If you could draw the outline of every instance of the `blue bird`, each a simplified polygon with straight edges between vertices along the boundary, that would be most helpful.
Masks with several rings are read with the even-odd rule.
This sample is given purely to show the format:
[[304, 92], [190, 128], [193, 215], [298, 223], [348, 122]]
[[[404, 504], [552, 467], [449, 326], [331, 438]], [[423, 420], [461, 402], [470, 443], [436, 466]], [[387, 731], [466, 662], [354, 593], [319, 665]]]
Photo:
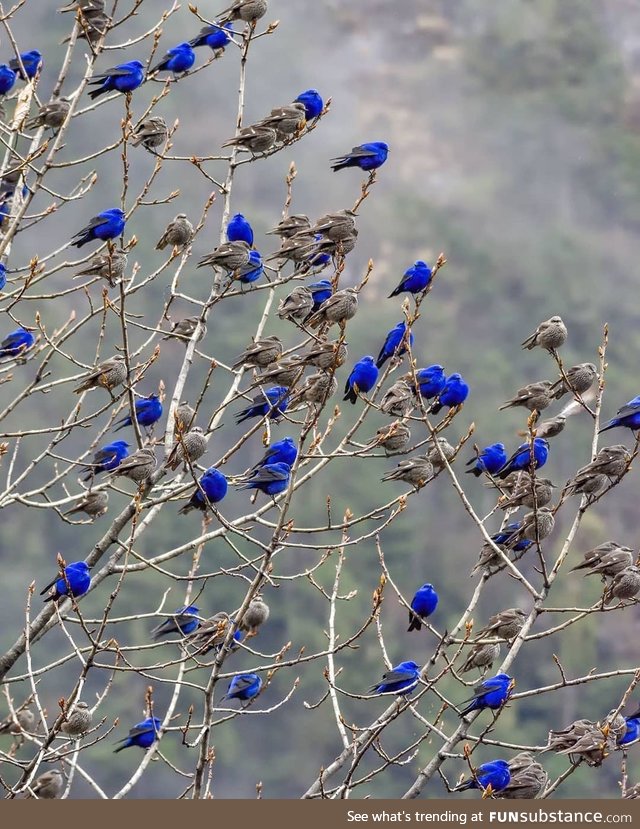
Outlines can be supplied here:
[[387, 144], [383, 142], [370, 142], [352, 148], [350, 152], [344, 155], [333, 159], [332, 170], [335, 171], [351, 167], [357, 167], [364, 171], [372, 171], [377, 169], [384, 164], [387, 159], [389, 148]]
[[445, 385], [431, 408], [431, 413], [436, 414], [445, 406], [452, 408], [462, 405], [466, 399], [469, 393], [469, 387], [462, 377], [459, 373], [454, 373], [447, 378]]
[[[377, 367], [381, 368], [387, 360], [394, 356], [401, 356], [407, 352], [405, 333], [407, 329], [404, 320], [395, 326], [388, 334], [378, 356], [376, 363]], [[409, 342], [412, 347], [414, 340], [413, 333], [409, 331]]]
[[[513, 472], [517, 471], [528, 470], [531, 468], [531, 448], [529, 442], [520, 445], [512, 455], [499, 470], [495, 473], [499, 478], [503, 479]], [[539, 469], [543, 467], [547, 460], [549, 451], [549, 442], [545, 439], [536, 437], [533, 441], [533, 469]]]
[[392, 298], [404, 292], [414, 294], [418, 294], [424, 291], [430, 283], [432, 278], [432, 270], [423, 260], [417, 260], [410, 268], [406, 270], [399, 284], [389, 296], [388, 298]]
[[0, 343], [0, 358], [21, 356], [35, 344], [35, 337], [33, 333], [21, 327], [7, 335]]
[[238, 699], [242, 701], [248, 701], [254, 698], [259, 694], [263, 684], [260, 676], [255, 673], [236, 674], [232, 679], [224, 696], [221, 701], [227, 699]]
[[238, 424], [248, 419], [256, 417], [264, 417], [268, 415], [270, 419], [277, 420], [283, 415], [287, 408], [289, 401], [288, 392], [288, 388], [281, 386], [275, 386], [262, 391], [262, 393], [253, 398], [252, 405], [242, 410], [237, 413], [237, 422]]
[[372, 356], [368, 355], [356, 362], [346, 382], [344, 400], [348, 400], [353, 404], [355, 404], [360, 393], [366, 393], [375, 387], [379, 374], [379, 370]]
[[128, 736], [119, 741], [124, 743], [114, 750], [115, 753], [132, 746], [137, 746], [146, 750], [158, 739], [161, 722], [160, 718], [148, 717], [130, 729]]
[[48, 584], [43, 589], [39, 595], [43, 595], [53, 588], [52, 594], [43, 601], [56, 601], [69, 595], [69, 591], [73, 597], [79, 597], [85, 594], [90, 587], [91, 579], [87, 562], [81, 561], [71, 563], [65, 566], [63, 570], [64, 576], [57, 576]]
[[228, 242], [245, 241], [250, 247], [253, 246], [254, 234], [252, 227], [243, 214], [237, 213], [228, 222], [226, 231]]
[[161, 60], [153, 67], [149, 71], [150, 74], [163, 71], [169, 71], [176, 75], [187, 72], [194, 65], [196, 56], [190, 43], [184, 42], [168, 50]]
[[0, 95], [6, 95], [11, 90], [15, 83], [17, 75], [13, 69], [6, 64], [0, 64]]
[[[194, 491], [188, 503], [179, 510], [179, 514], [186, 514], [195, 508], [203, 511], [207, 511], [207, 501], [210, 503], [217, 503], [224, 499], [227, 493], [228, 487], [226, 476], [213, 467], [209, 467], [199, 479], [199, 486]], [[204, 498], [203, 491], [206, 496]]]
[[240, 267], [234, 275], [241, 283], [246, 284], [252, 283], [260, 278], [264, 273], [264, 266], [261, 254], [256, 249], [249, 251], [249, 261], [244, 265]]
[[507, 463], [507, 457], [504, 444], [500, 443], [495, 443], [484, 448], [477, 457], [471, 458], [466, 465], [473, 467], [465, 471], [472, 474], [476, 477], [480, 477], [485, 472], [494, 475]]
[[412, 599], [411, 606], [411, 610], [409, 614], [409, 625], [408, 632], [415, 630], [421, 630], [423, 621], [435, 611], [438, 603], [438, 595], [432, 584], [426, 583], [419, 588]]
[[[507, 545], [513, 537], [522, 527], [522, 521], [518, 521], [510, 523], [503, 529], [491, 536], [491, 540], [498, 545]], [[523, 538], [512, 548], [512, 552], [523, 552], [533, 545], [533, 541]]]
[[416, 378], [418, 382], [421, 396], [427, 400], [436, 397], [444, 388], [446, 384], [446, 377], [443, 366], [435, 364], [428, 367], [416, 371]]
[[192, 47], [209, 46], [213, 51], [224, 49], [231, 40], [230, 35], [236, 34], [230, 22], [222, 26], [214, 24], [202, 28], [198, 36], [193, 39], [189, 42]]
[[4, 289], [7, 283], [6, 266], [2, 263], [0, 263], [0, 291]]
[[[163, 411], [163, 406], [157, 394], [153, 394], [147, 398], [142, 398], [135, 401], [135, 414], [138, 424], [148, 429], [161, 418]], [[116, 432], [123, 428], [132, 425], [132, 420], [130, 415], [128, 415], [115, 423], [114, 431]]]
[[486, 793], [498, 792], [504, 789], [509, 785], [511, 778], [509, 763], [503, 759], [498, 759], [482, 764], [474, 770], [474, 777], [456, 786], [452, 791], [463, 791], [471, 789], [483, 789]]
[[382, 680], [370, 688], [369, 693], [382, 694], [390, 693], [399, 694], [408, 694], [412, 692], [418, 684], [420, 672], [420, 668], [418, 664], [413, 661], [405, 661], [383, 674]]
[[312, 315], [318, 310], [322, 304], [332, 296], [333, 292], [331, 281], [324, 279], [310, 285], [308, 287], [311, 292], [314, 305], [308, 316]]
[[124, 230], [126, 222], [126, 218], [124, 212], [118, 208], [113, 208], [104, 211], [91, 219], [88, 225], [74, 235], [70, 244], [79, 248], [93, 240], [98, 240], [105, 241], [114, 239], [122, 234]]
[[37, 50], [33, 50], [19, 54], [24, 68], [24, 72], [17, 58], [10, 59], [9, 65], [10, 69], [17, 73], [24, 80], [34, 78], [37, 73], [42, 67], [43, 61], [41, 53]]
[[621, 426], [634, 430], [640, 430], [640, 395], [632, 399], [619, 409], [615, 416], [599, 430], [599, 433]]
[[256, 470], [269, 464], [284, 463], [292, 467], [297, 457], [298, 453], [297, 447], [294, 439], [288, 436], [270, 445], [262, 457], [251, 469]]
[[283, 492], [288, 488], [290, 476], [290, 467], [288, 463], [279, 462], [277, 463], [269, 463], [260, 467], [250, 474], [242, 485], [237, 487], [238, 490], [251, 489], [256, 489], [272, 497]]
[[617, 743], [618, 747], [626, 746], [637, 741], [640, 737], [640, 719], [633, 717], [625, 717], [626, 729], [624, 735], [617, 739]]
[[90, 85], [100, 85], [95, 89], [90, 91], [89, 96], [94, 99], [111, 91], [116, 91], [124, 93], [132, 92], [142, 84], [144, 79], [144, 66], [140, 61], [135, 60], [118, 65], [93, 76], [89, 82]]
[[505, 704], [511, 695], [515, 683], [512, 677], [504, 673], [500, 673], [492, 677], [484, 680], [475, 686], [474, 692], [474, 696], [462, 702], [461, 704], [470, 703], [460, 713], [461, 718], [473, 711], [481, 711], [487, 708], [494, 710], [498, 709]]
[[82, 480], [87, 481], [101, 472], [113, 471], [129, 454], [129, 444], [123, 440], [119, 440], [108, 444], [98, 449], [94, 454], [90, 469]]
[[318, 91], [314, 89], [309, 89], [301, 93], [300, 93], [293, 103], [302, 103], [305, 108], [305, 117], [308, 122], [318, 117], [322, 112], [324, 107], [324, 103], [322, 98]]
[[[315, 250], [307, 259], [307, 266], [316, 269], [321, 269], [327, 266], [331, 262], [332, 258], [331, 253]], [[321, 242], [326, 238], [320, 233], [315, 233], [314, 238], [315, 242]]]
[[186, 636], [196, 630], [201, 622], [198, 617], [199, 609], [196, 605], [190, 605], [181, 607], [175, 611], [172, 617], [167, 619], [151, 631], [155, 641], [166, 635], [176, 633], [182, 636]]

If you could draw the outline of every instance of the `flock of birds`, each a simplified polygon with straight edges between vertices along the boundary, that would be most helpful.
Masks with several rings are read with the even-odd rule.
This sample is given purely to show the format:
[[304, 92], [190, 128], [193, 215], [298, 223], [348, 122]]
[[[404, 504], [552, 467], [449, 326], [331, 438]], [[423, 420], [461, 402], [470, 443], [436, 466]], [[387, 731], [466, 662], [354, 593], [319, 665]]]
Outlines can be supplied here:
[[[508, 455], [502, 442], [486, 446], [467, 461], [468, 473], [485, 478], [500, 491], [499, 504], [510, 517], [484, 547], [474, 570], [494, 572], [507, 566], [553, 532], [557, 507], [572, 494], [597, 499], [627, 471], [633, 456], [623, 444], [605, 447], [564, 486], [558, 506], [550, 507], [556, 485], [535, 473], [547, 463], [551, 441], [565, 429], [567, 413], [537, 423], [538, 415], [554, 402], [570, 394], [578, 407], [588, 408], [585, 397], [599, 380], [597, 366], [584, 362], [565, 371], [557, 355], [567, 338], [567, 328], [559, 315], [542, 322], [522, 344], [525, 349], [542, 348], [555, 357], [561, 376], [527, 384], [499, 408], [525, 407], [533, 416], [529, 438]], [[312, 336], [313, 344], [305, 353], [284, 356], [281, 339], [273, 335], [251, 342], [231, 367], [254, 369], [256, 396], [237, 415], [237, 423], [258, 419], [281, 420], [287, 412], [303, 406], [320, 409], [337, 390], [336, 372], [348, 359], [344, 328], [358, 311], [358, 290], [324, 279], [296, 287], [280, 303], [276, 314]], [[355, 210], [342, 209], [312, 221], [303, 214], [287, 215], [270, 233], [280, 238], [280, 248], [265, 260], [255, 246], [253, 229], [243, 214], [233, 215], [226, 228], [227, 240], [199, 260], [197, 267], [212, 267], [218, 277], [247, 286], [264, 276], [266, 263], [293, 264], [293, 273], [300, 278], [340, 261], [354, 249], [358, 234]], [[468, 398], [469, 386], [459, 372], [448, 374], [440, 364], [410, 370], [386, 390], [377, 407], [395, 420], [379, 429], [365, 448], [381, 447], [388, 456], [405, 451], [411, 444], [410, 418], [417, 408], [423, 417], [449, 410], [437, 433], [446, 427]], [[132, 453], [126, 439], [115, 440], [96, 450], [83, 478], [89, 485], [66, 515], [82, 513], [94, 520], [108, 511], [108, 483], [123, 476], [143, 490], [153, 485], [158, 464], [150, 434], [164, 413], [159, 394], [136, 398], [133, 412], [114, 423], [114, 432], [137, 425], [145, 430], [148, 443]], [[219, 55], [234, 36], [235, 20], [253, 26], [267, 11], [266, 0], [237, 0], [194, 38], [169, 50], [147, 73], [141, 61], [129, 60], [91, 78], [93, 100], [109, 92], [132, 93], [151, 75], [168, 71], [179, 77], [193, 69], [196, 47], [207, 46]], [[258, 593], [241, 616], [222, 612], [203, 620], [196, 605], [180, 607], [152, 631], [155, 640], [174, 635], [191, 655], [236, 648], [269, 619], [269, 606]], [[615, 709], [601, 722], [580, 720], [561, 731], [551, 731], [547, 748], [597, 766], [612, 749], [625, 748], [640, 737], [640, 710], [625, 718]], [[290, 104], [277, 108], [224, 143], [255, 155], [266, 154], [294, 139], [324, 113], [324, 101], [316, 90], [305, 90]], [[531, 752], [521, 752], [509, 761], [498, 759], [482, 765], [452, 791], [477, 788], [501, 798], [538, 797], [549, 781], [544, 768]], [[99, 212], [69, 243], [79, 248], [95, 241], [108, 244], [77, 276], [100, 276], [113, 288], [124, 276], [128, 254], [117, 242], [124, 232], [128, 216], [118, 207]], [[609, 541], [587, 552], [582, 563], [573, 568], [604, 579], [603, 603], [633, 601], [640, 591], [640, 573], [631, 548]], [[343, 400], [355, 405], [378, 387], [386, 364], [396, 367], [415, 345], [407, 317], [388, 332], [376, 357], [367, 354], [354, 362], [345, 380]], [[275, 440], [251, 469], [233, 480], [239, 489], [257, 490], [274, 499], [289, 489], [299, 449], [293, 437]], [[528, 615], [518, 607], [496, 613], [471, 641], [461, 672], [477, 669], [484, 675], [499, 656], [502, 644], [517, 638]], [[406, 457], [381, 480], [405, 482], [418, 491], [455, 460], [459, 450], [433, 432], [426, 454]], [[163, 464], [164, 470], [194, 471], [208, 448], [208, 435], [195, 423], [196, 411], [184, 401], [175, 411], [176, 442]], [[60, 573], [41, 591], [51, 603], [80, 599], [91, 587], [91, 574], [85, 561], [66, 563], [60, 558]], [[498, 711], [510, 700], [515, 679], [503, 672], [479, 682], [472, 697], [461, 704], [459, 717], [486, 710]], [[180, 513], [212, 511], [227, 495], [229, 480], [219, 469], [205, 468]], [[100, 388], [112, 395], [129, 380], [125, 357], [116, 353], [85, 374], [74, 390], [78, 395]], [[387, 672], [369, 693], [407, 696], [419, 686], [424, 675], [418, 663], [406, 660]], [[371, 174], [386, 162], [389, 150], [385, 142], [368, 142], [333, 160], [333, 171], [352, 167]], [[93, 43], [103, 36], [110, 22], [102, 0], [79, 0], [64, 9], [77, 12], [84, 37]], [[9, 93], [18, 77], [30, 81], [43, 69], [42, 55], [34, 49], [0, 67], [0, 96]], [[389, 298], [407, 293], [420, 302], [431, 289], [436, 270], [420, 259], [407, 269]], [[419, 631], [438, 606], [438, 595], [432, 584], [425, 584], [415, 593], [409, 614], [409, 631]], [[23, 326], [5, 336], [0, 346], [0, 359], [21, 361], [37, 343], [33, 331]], [[59, 731], [77, 740], [92, 727], [92, 712], [80, 699], [63, 712]], [[169, 136], [165, 120], [154, 115], [136, 126], [131, 141], [154, 152]], [[234, 675], [223, 698], [249, 704], [262, 691], [262, 678], [254, 672]], [[155, 248], [184, 249], [192, 240], [195, 228], [182, 212], [166, 228]], [[135, 746], [147, 749], [160, 737], [161, 719], [151, 716], [136, 724], [115, 751]], [[44, 105], [25, 127], [60, 129], [69, 112], [69, 100], [61, 98]], [[165, 337], [187, 341], [206, 337], [206, 321], [196, 315], [177, 321]], [[51, 769], [32, 783], [31, 792], [42, 799], [59, 797], [66, 781], [61, 771]], [[640, 431], [640, 395], [627, 403], [599, 431], [622, 427]], [[22, 734], [34, 728], [35, 714], [25, 705], [0, 724], [0, 733]], [[12, 190], [4, 187], [2, 208], [10, 211]], [[519, 520], [509, 520], [520, 507], [528, 510]], [[107, 476], [106, 486], [94, 486], [101, 473]], [[1, 266], [0, 289], [6, 284], [6, 267]], [[328, 332], [337, 325], [341, 333], [329, 341]]]

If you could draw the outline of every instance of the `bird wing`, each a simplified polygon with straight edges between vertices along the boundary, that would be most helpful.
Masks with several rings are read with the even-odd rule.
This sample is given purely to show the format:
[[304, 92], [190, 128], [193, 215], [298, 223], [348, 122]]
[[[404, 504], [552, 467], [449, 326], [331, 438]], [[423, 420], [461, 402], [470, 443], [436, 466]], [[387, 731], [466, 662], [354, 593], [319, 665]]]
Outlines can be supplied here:
[[374, 687], [384, 683], [398, 683], [407, 680], [416, 679], [416, 672], [404, 669], [400, 670], [394, 669], [384, 674], [383, 675], [381, 682]]
[[89, 83], [101, 82], [110, 77], [116, 77], [127, 76], [131, 74], [133, 70], [131, 67], [113, 67], [101, 73], [95, 74]]
[[634, 405], [630, 405], [634, 402], [630, 400], [630, 403], [628, 403], [623, 406], [617, 411], [616, 416], [617, 418], [624, 417], [640, 412], [640, 402], [636, 402]]
[[157, 731], [153, 723], [147, 723], [145, 724], [139, 724], [131, 728], [126, 738], [122, 739], [128, 739], [143, 735], [148, 733]]
[[110, 217], [99, 216], [95, 216], [90, 221], [82, 230], [75, 234], [73, 238], [76, 238], [83, 235], [89, 231], [105, 224], [110, 221]]
[[344, 155], [330, 160], [335, 161], [347, 158], [361, 158], [374, 157], [378, 154], [375, 150], [367, 149], [362, 146], [357, 146], [352, 148], [350, 152]]

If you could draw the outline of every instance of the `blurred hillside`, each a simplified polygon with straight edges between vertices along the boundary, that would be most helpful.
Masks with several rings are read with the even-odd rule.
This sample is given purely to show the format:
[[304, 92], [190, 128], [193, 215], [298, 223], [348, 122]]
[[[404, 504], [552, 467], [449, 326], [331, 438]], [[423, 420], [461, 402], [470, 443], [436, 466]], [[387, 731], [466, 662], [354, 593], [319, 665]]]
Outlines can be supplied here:
[[[417, 257], [433, 262], [441, 250], [448, 259], [414, 329], [419, 365], [438, 363], [467, 377], [473, 392], [451, 431], [459, 438], [475, 422], [474, 442], [516, 444], [526, 416], [496, 410], [523, 383], [555, 376], [554, 363], [543, 354], [522, 351], [519, 344], [541, 319], [560, 313], [571, 332], [563, 356], [566, 365], [594, 359], [605, 321], [610, 330], [605, 416], [639, 392], [636, 367], [640, 346], [638, 266], [640, 254], [640, 7], [630, 0], [406, 0], [401, 4], [380, 0], [272, 0], [269, 18], [281, 20], [277, 32], [253, 44], [248, 67], [246, 121], [255, 120], [310, 86], [333, 98], [330, 113], [313, 133], [283, 153], [239, 168], [231, 206], [251, 219], [263, 254], [274, 250], [273, 238], [262, 235], [280, 219], [289, 164], [298, 166], [292, 210], [315, 216], [351, 205], [359, 193], [360, 175], [329, 172], [328, 160], [364, 140], [388, 140], [392, 152], [360, 214], [358, 246], [347, 262], [344, 283], [360, 280], [371, 257], [375, 270], [357, 316], [349, 326], [349, 364], [362, 354], [377, 353], [384, 333], [401, 319], [400, 302], [384, 299]], [[218, 728], [213, 791], [217, 797], [253, 797], [259, 780], [265, 797], [298, 797], [342, 748], [327, 704], [307, 710], [324, 695], [323, 662], [301, 672], [301, 685], [291, 701], [266, 718], [243, 717]], [[434, 623], [449, 628], [466, 605], [474, 583], [468, 577], [483, 541], [443, 475], [380, 538], [389, 566], [406, 596], [425, 580], [435, 583], [442, 599]], [[108, 516], [83, 529], [63, 525], [52, 513], [13, 506], [2, 515], [4, 584], [0, 652], [13, 643], [23, 622], [24, 591], [35, 574], [51, 570], [57, 550], [83, 558], [107, 526]], [[513, 667], [519, 690], [559, 680], [554, 652], [570, 674], [640, 665], [634, 631], [640, 612], [594, 616], [560, 636], [527, 644]], [[158, 108], [169, 122], [179, 119], [173, 154], [213, 154], [234, 132], [238, 60], [232, 49], [221, 60], [181, 85]], [[499, 721], [514, 743], [544, 743], [549, 728], [605, 715], [628, 682], [624, 676], [607, 685], [584, 686], [514, 704]], [[265, 654], [291, 642], [291, 654], [325, 648], [326, 601], [305, 582], [285, 582], [268, 596], [273, 616], [255, 644]], [[335, 515], [362, 510], [390, 495], [379, 476], [395, 462], [374, 458], [356, 478], [337, 460], [293, 501], [292, 515], [303, 526], [323, 518], [329, 494]], [[212, 186], [188, 163], [166, 165], [153, 192], [158, 198], [180, 188], [173, 203], [141, 211], [127, 229], [140, 240], [133, 254], [145, 276], [158, 262], [154, 242], [177, 211], [196, 217]], [[19, 234], [10, 262], [22, 262], [59, 244], [95, 213], [117, 202], [119, 185], [111, 157], [97, 164], [98, 184], [87, 198], [44, 223], [37, 237]], [[587, 515], [571, 555], [575, 564], [581, 552], [609, 538], [637, 548], [637, 471]], [[40, 96], [45, 101], [54, 81], [68, 18], [52, 14], [53, 3], [29, 3], [14, 32], [22, 49], [39, 48], [46, 57]], [[210, 321], [205, 350], [227, 363], [248, 341], [262, 310], [260, 296], [234, 299]], [[366, 618], [380, 573], [374, 542], [348, 552], [342, 593], [358, 589], [358, 597], [339, 607], [339, 629], [345, 634]], [[589, 459], [591, 423], [580, 414], [554, 442], [546, 470], [559, 485]], [[383, 670], [374, 630], [368, 631], [357, 650], [339, 653], [340, 683], [348, 691], [363, 692]], [[390, 593], [382, 611], [391, 661], [427, 658], [436, 643], [427, 632], [414, 638], [405, 634], [405, 613]], [[64, 157], [88, 153], [117, 136], [122, 112], [119, 101], [98, 109], [90, 134], [81, 125], [70, 131]], [[193, 536], [198, 517], [179, 517], [171, 505], [142, 537], [139, 553], [159, 552]], [[613, 757], [600, 769], [580, 768], [561, 790], [562, 796], [618, 796], [619, 762]], [[120, 613], [152, 612], [171, 583], [149, 571], [126, 580]], [[134, 674], [120, 676], [105, 713], [120, 717], [120, 732], [139, 718], [147, 681]], [[111, 754], [111, 744], [100, 743], [84, 759], [108, 792], [122, 784], [138, 758]], [[503, 574], [491, 580], [475, 618], [479, 624], [499, 608], [530, 603], [514, 582]], [[394, 797], [404, 790], [435, 747], [427, 743], [408, 767], [398, 766], [358, 796]], [[600, 585], [565, 573], [551, 595], [554, 607], [596, 601]], [[174, 797], [182, 784], [158, 762], [134, 790], [134, 797]], [[143, 389], [150, 392], [160, 379], [169, 386], [183, 355], [180, 343], [167, 343]], [[155, 321], [169, 284], [169, 274], [131, 301], [131, 310]], [[69, 401], [52, 393], [19, 422], [32, 428], [59, 420]], [[166, 25], [161, 50], [196, 34], [200, 25], [185, 6]], [[234, 607], [242, 594], [211, 580], [199, 605], [208, 612]], [[382, 741], [389, 754], [419, 734], [419, 721], [404, 716]], [[196, 258], [217, 245], [222, 199], [217, 200], [192, 255]], [[87, 307], [84, 293], [39, 311], [49, 325]], [[347, 700], [344, 706], [347, 721], [363, 727], [385, 703]], [[142, 150], [131, 150], [131, 193], [152, 170], [153, 158]], [[475, 479], [466, 483], [473, 504], [482, 515], [494, 506], [490, 493]], [[67, 689], [59, 673], [41, 681], [50, 712]], [[204, 551], [212, 570], [235, 562], [231, 549], [212, 543]], [[193, 294], [205, 298], [211, 276], [190, 266], [186, 276]], [[282, 670], [263, 699], [265, 705], [286, 693], [294, 677]], [[208, 452], [217, 457], [237, 432], [228, 417]], [[204, 403], [207, 412], [224, 396], [227, 377], [217, 372]], [[301, 549], [299, 560], [278, 560], [278, 575], [299, 572], [315, 558]], [[162, 750], [181, 768], [191, 768], [178, 739], [164, 740]], [[97, 619], [109, 590], [106, 584], [82, 605]], [[229, 495], [223, 513], [235, 518], [246, 503], [246, 493]], [[572, 512], [564, 509], [548, 549], [559, 547]], [[48, 635], [46, 658], [67, 648], [63, 635]], [[131, 32], [149, 28], [151, 8], [146, 3]], [[134, 116], [160, 87], [134, 94]], [[631, 781], [640, 779], [639, 749], [631, 749]], [[83, 331], [89, 353], [95, 348], [98, 322]], [[552, 774], [566, 767], [566, 761], [550, 756], [544, 763]], [[294, 343], [292, 329], [278, 323], [268, 329]], [[155, 687], [158, 708], [169, 699], [170, 686]], [[245, 669], [255, 663], [242, 653], [228, 669]], [[444, 786], [434, 779], [424, 797], [443, 796]], [[331, 558], [319, 577], [329, 586], [334, 576]], [[100, 68], [119, 62], [122, 53], [106, 52]], [[130, 632], [144, 642], [149, 626], [140, 622]], [[68, 286], [70, 270], [53, 278], [53, 287]], [[90, 789], [77, 779], [73, 796], [91, 796]], [[64, 454], [83, 449], [75, 434]], [[241, 460], [248, 462], [259, 449], [257, 439]], [[88, 685], [98, 690], [105, 678], [97, 672]], [[344, 405], [342, 423], [356, 418]], [[48, 205], [44, 194], [33, 209]]]

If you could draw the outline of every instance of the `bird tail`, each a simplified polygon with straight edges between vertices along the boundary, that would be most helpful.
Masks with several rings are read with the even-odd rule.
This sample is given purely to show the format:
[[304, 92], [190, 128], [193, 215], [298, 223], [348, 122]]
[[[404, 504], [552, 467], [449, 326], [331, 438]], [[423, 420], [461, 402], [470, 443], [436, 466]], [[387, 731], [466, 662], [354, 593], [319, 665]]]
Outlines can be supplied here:
[[498, 410], [501, 411], [511, 407], [515, 405], [513, 401], [507, 401], [507, 402], [500, 406], [499, 406]]
[[465, 470], [466, 474], [472, 474], [477, 478], [481, 476], [482, 474], [482, 470], [476, 467], [475, 467], [471, 469]]
[[414, 613], [410, 613], [410, 623], [407, 632], [414, 630], [420, 631], [422, 627], [422, 623], [420, 617]]
[[441, 410], [443, 408], [443, 404], [442, 404], [438, 401], [437, 401], [432, 404], [430, 411], [431, 414], [438, 414]]
[[89, 96], [92, 100], [97, 98], [101, 95], [106, 93], [106, 92], [110, 90], [105, 89], [101, 86], [96, 89], [92, 90], [89, 91]]
[[115, 423], [116, 428], [112, 431], [116, 432], [130, 425], [131, 425], [131, 421], [130, 417], [126, 417], [119, 421]]
[[378, 369], [381, 369], [384, 364], [388, 358], [381, 352], [376, 361], [376, 365]]
[[603, 432], [607, 431], [619, 425], [616, 419], [614, 417], [614, 419], [610, 421], [603, 427], [599, 429], [599, 434]]
[[353, 404], [356, 404], [357, 400], [357, 394], [353, 387], [348, 382], [345, 386], [345, 394], [342, 400], [347, 400]]
[[125, 740], [122, 745], [118, 746], [119, 747], [115, 749], [113, 753], [117, 753], [128, 747], [129, 747], [129, 743]]
[[464, 791], [474, 787], [474, 782], [471, 778], [471, 780], [464, 781], [452, 789], [453, 792]]
[[331, 165], [332, 171], [338, 171], [347, 168], [349, 165], [347, 158], [341, 158], [339, 159], [334, 159], [337, 163]]
[[388, 298], [392, 298], [397, 296], [401, 293], [403, 289], [401, 285], [397, 286], [392, 293], [388, 295]]
[[91, 241], [85, 234], [76, 239], [71, 241], [71, 245], [80, 248], [84, 245]]

